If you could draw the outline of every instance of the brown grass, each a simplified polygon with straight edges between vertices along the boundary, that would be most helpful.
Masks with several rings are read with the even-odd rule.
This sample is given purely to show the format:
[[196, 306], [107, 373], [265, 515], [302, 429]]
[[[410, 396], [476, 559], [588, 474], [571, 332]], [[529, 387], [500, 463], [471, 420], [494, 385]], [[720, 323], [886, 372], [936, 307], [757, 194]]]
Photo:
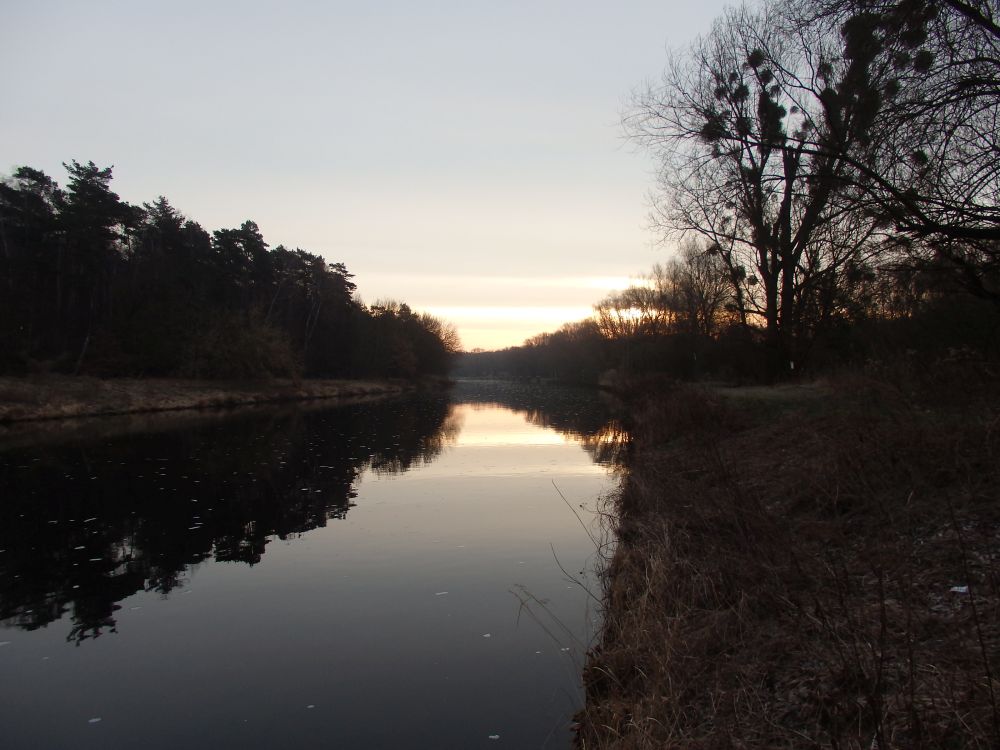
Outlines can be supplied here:
[[44, 419], [64, 419], [74, 417], [207, 408], [315, 399], [341, 398], [401, 392], [405, 387], [399, 383], [349, 380], [287, 380], [233, 381], [174, 379], [140, 379], [118, 378], [106, 379], [49, 375], [29, 378], [0, 377], [0, 423]]
[[605, 629], [584, 673], [588, 704], [579, 716], [578, 745], [584, 748], [1000, 748], [1000, 409], [996, 380], [981, 372], [955, 380], [944, 395], [940, 378], [912, 378], [905, 389], [868, 376], [844, 377], [826, 386], [828, 397], [732, 401], [710, 390], [676, 389], [656, 396], [639, 407], [631, 464], [618, 499], [618, 548], [606, 571]]

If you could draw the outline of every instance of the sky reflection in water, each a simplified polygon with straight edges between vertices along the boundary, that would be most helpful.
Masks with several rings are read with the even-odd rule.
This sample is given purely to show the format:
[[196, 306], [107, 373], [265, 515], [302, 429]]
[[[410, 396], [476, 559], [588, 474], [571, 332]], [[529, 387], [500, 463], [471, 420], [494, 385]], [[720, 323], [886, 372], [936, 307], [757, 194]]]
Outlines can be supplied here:
[[592, 561], [594, 546], [552, 484], [587, 518], [612, 479], [592, 458], [614, 452], [616, 435], [592, 393], [461, 384], [451, 398], [426, 397], [337, 408], [250, 412], [80, 443], [38, 445], [0, 451], [0, 670], [0, 731], [5, 747], [193, 746], [294, 747], [565, 747], [569, 721], [580, 700], [578, 669], [594, 624], [587, 595], [559, 567], [577, 577]]

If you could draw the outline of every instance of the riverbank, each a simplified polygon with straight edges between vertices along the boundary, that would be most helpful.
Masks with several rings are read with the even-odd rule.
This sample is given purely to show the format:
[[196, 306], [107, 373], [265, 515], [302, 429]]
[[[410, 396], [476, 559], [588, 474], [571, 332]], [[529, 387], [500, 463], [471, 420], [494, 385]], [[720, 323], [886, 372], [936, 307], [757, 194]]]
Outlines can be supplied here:
[[634, 403], [633, 449], [614, 513], [619, 544], [605, 574], [605, 627], [585, 669], [586, 706], [579, 716], [580, 748], [1000, 747], [1000, 387], [989, 367], [968, 367], [959, 372], [909, 373], [906, 378], [845, 377], [793, 398], [680, 388], [661, 390]]
[[0, 423], [96, 416], [211, 408], [321, 399], [335, 399], [396, 394], [414, 388], [413, 384], [402, 381], [345, 380], [310, 380], [222, 381], [155, 378], [149, 379], [116, 378], [106, 379], [50, 375], [36, 378], [0, 377]]

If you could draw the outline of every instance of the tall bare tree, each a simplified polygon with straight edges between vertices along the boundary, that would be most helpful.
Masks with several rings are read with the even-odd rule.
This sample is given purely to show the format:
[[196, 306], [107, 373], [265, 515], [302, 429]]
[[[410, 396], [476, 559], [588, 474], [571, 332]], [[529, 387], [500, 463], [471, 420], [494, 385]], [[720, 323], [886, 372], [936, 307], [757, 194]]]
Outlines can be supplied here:
[[880, 107], [880, 94], [871, 82], [870, 69], [875, 50], [844, 51], [842, 40], [825, 34], [816, 26], [795, 26], [783, 6], [769, 5], [755, 11], [746, 7], [726, 11], [708, 36], [699, 40], [685, 53], [672, 56], [660, 82], [637, 94], [624, 122], [629, 136], [659, 156], [661, 164], [654, 218], [669, 235], [702, 235], [727, 270], [737, 311], [745, 320], [763, 322], [775, 371], [795, 358], [811, 321], [808, 313], [825, 283], [868, 250], [877, 219], [851, 211], [856, 168], [848, 157], [868, 137]]

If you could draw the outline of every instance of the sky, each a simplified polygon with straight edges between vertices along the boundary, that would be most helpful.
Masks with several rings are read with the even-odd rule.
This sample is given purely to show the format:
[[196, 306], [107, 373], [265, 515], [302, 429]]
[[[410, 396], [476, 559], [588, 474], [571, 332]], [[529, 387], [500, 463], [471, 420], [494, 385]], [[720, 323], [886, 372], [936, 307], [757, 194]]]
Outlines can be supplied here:
[[507, 347], [590, 314], [593, 303], [669, 257], [670, 251], [648, 227], [649, 195], [654, 185], [655, 159], [624, 140], [620, 120], [633, 90], [660, 76], [669, 49], [681, 49], [707, 31], [726, 3], [639, 0], [390, 2], [123, 1], [0, 0], [0, 176], [26, 164], [65, 182], [61, 163], [73, 159], [114, 167], [113, 190], [136, 205], [164, 194], [177, 209], [210, 231], [254, 220], [269, 244], [301, 248], [347, 266], [365, 303], [394, 298], [455, 324], [466, 349]]

